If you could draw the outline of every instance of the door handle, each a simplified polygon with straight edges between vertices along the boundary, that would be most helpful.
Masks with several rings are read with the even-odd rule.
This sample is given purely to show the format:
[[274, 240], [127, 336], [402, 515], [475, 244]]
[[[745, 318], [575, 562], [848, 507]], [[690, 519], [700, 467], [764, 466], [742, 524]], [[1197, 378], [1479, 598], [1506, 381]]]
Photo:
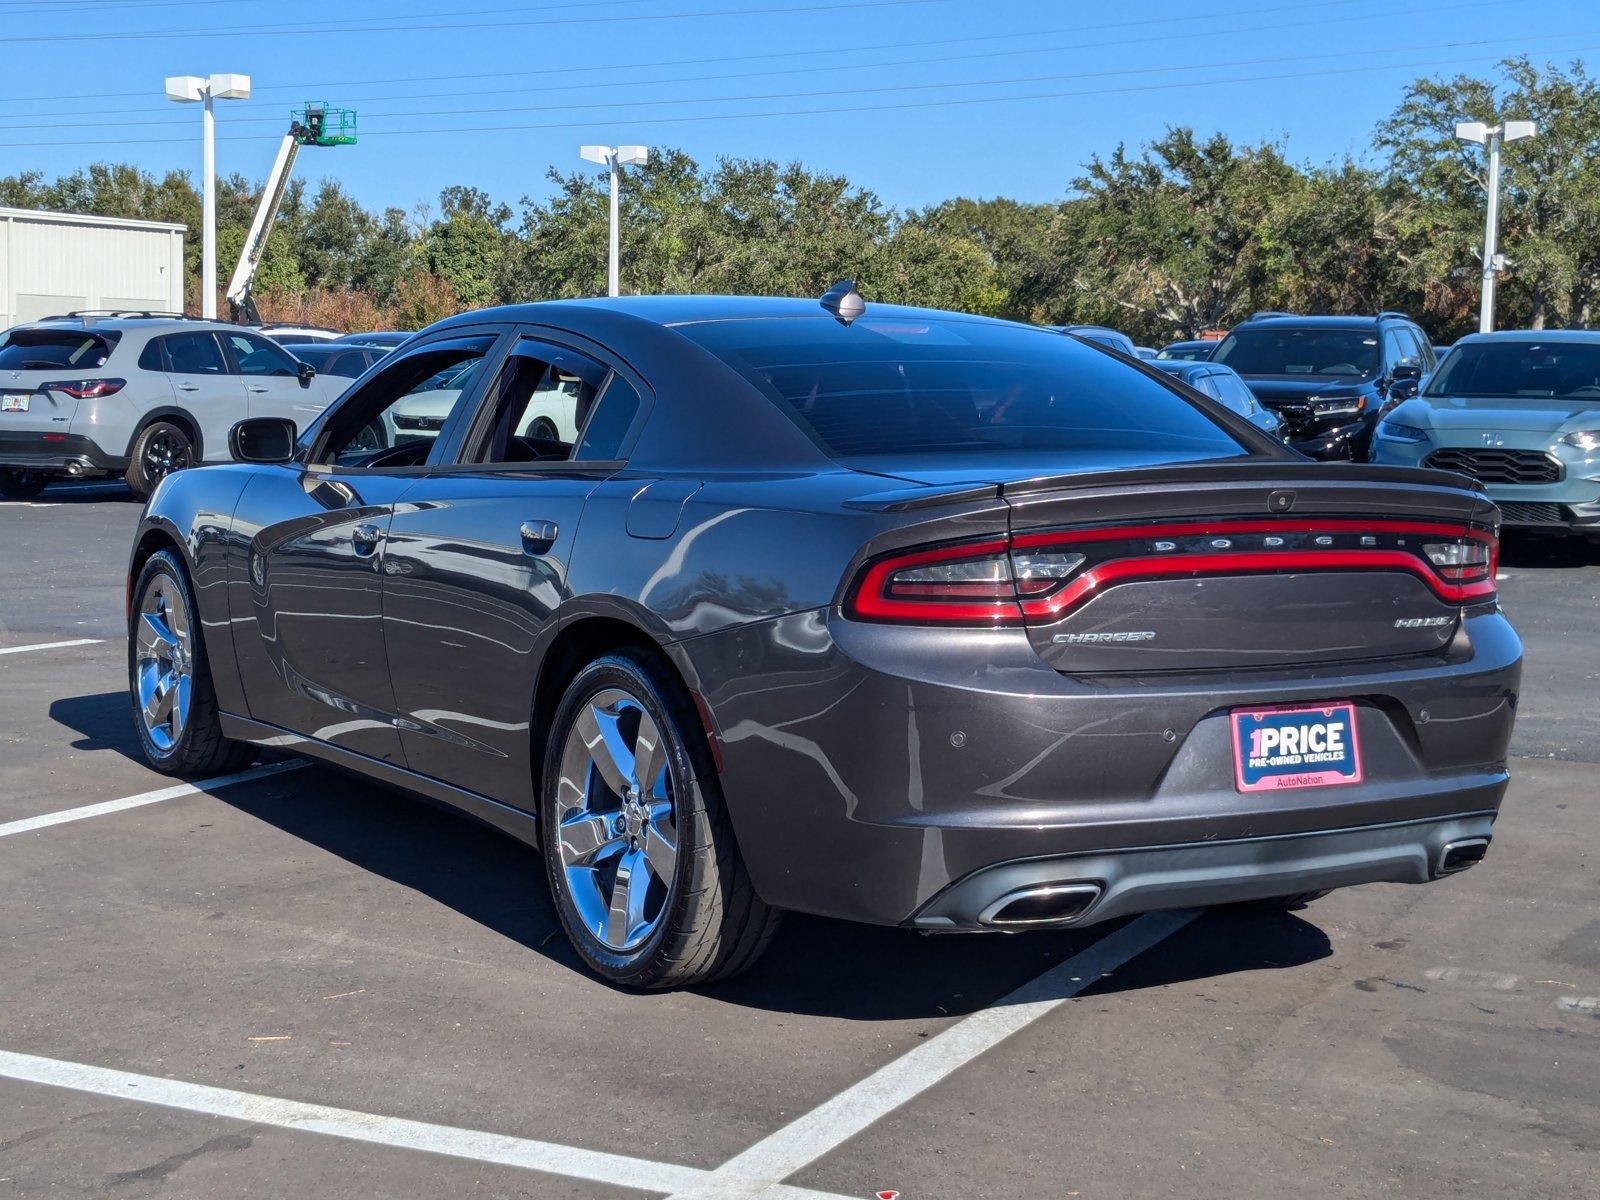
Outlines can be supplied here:
[[546, 554], [553, 548], [558, 536], [558, 527], [555, 522], [547, 520], [524, 521], [520, 527], [520, 535], [524, 552], [536, 556]]
[[266, 393], [269, 389], [264, 385], [248, 385], [248, 390], [253, 393]]
[[351, 535], [351, 541], [357, 555], [362, 556], [372, 555], [382, 538], [382, 532], [377, 526], [369, 524], [360, 524], [353, 529]]
[[179, 390], [187, 392], [195, 392], [200, 390], [199, 385], [188, 383], [181, 383], [177, 385]]

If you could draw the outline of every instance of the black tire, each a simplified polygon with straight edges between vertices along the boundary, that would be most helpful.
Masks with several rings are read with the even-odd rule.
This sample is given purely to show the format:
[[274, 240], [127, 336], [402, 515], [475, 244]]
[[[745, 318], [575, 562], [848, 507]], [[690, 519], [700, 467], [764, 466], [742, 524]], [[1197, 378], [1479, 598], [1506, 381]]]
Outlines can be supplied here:
[[183, 428], [169, 421], [155, 421], [141, 431], [134, 443], [124, 478], [129, 488], [139, 500], [145, 500], [166, 475], [194, 465], [197, 458], [193, 441]]
[[[542, 852], [554, 902], [567, 936], [587, 965], [605, 979], [620, 986], [659, 989], [684, 987], [734, 975], [752, 966], [772, 939], [782, 914], [756, 896], [740, 854], [722, 797], [717, 774], [694, 702], [668, 668], [647, 651], [625, 649], [590, 662], [572, 681], [555, 713], [545, 754], [539, 809]], [[674, 878], [653, 931], [629, 951], [614, 950], [587, 928], [563, 866], [556, 796], [568, 737], [583, 711], [602, 693], [621, 691], [640, 706], [660, 731], [675, 826], [676, 848]]]
[[529, 428], [527, 436], [533, 440], [556, 441], [561, 441], [559, 432], [554, 422], [547, 417], [540, 417], [535, 420]]
[[[144, 760], [157, 771], [175, 776], [211, 776], [239, 770], [256, 757], [256, 747], [224, 737], [198, 614], [186, 569], [175, 551], [165, 549], [154, 554], [142, 568], [133, 590], [133, 609], [130, 621], [128, 647], [130, 710]], [[145, 619], [146, 600], [157, 582], [186, 605], [188, 635], [184, 640], [183, 664], [188, 684], [188, 712], [175, 739], [167, 731], [159, 731], [159, 738], [172, 744], [163, 745], [144, 718], [141, 701], [141, 672], [150, 670], [152, 661], [141, 644], [151, 641]]]
[[52, 480], [52, 475], [45, 472], [14, 468], [0, 469], [0, 496], [9, 499], [30, 499], [40, 494]]

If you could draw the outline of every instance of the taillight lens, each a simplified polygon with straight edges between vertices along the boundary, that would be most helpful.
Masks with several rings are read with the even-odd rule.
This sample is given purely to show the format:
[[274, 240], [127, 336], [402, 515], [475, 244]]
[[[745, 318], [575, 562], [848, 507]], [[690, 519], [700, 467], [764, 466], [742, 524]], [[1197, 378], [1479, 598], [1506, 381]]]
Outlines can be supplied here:
[[919, 623], [1014, 624], [1023, 619], [1012, 578], [1007, 541], [1000, 540], [924, 549], [888, 556], [866, 567], [845, 605], [850, 615], [866, 620]]
[[1423, 544], [1422, 550], [1441, 578], [1456, 583], [1477, 583], [1492, 580], [1495, 568], [1495, 545], [1485, 540], [1473, 539], [1456, 542]]
[[77, 399], [97, 398], [111, 395], [121, 390], [126, 384], [126, 380], [113, 378], [98, 378], [92, 379], [57, 381], [44, 384], [46, 390], [62, 392]]

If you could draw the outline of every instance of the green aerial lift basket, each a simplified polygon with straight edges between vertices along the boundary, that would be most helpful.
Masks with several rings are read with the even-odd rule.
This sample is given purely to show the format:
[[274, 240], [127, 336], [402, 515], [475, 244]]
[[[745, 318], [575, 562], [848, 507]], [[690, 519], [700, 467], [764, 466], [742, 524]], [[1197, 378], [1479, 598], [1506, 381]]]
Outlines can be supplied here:
[[357, 120], [355, 110], [329, 107], [325, 102], [307, 101], [302, 109], [295, 110], [291, 115], [296, 139], [301, 145], [329, 146], [355, 144], [357, 140]]

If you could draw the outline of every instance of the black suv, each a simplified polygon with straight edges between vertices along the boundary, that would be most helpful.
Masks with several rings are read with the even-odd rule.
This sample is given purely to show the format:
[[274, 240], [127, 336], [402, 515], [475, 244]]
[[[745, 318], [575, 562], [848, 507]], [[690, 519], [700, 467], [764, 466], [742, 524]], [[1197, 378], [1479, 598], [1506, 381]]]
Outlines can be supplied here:
[[1415, 394], [1436, 363], [1430, 340], [1406, 314], [1387, 310], [1374, 316], [1315, 316], [1259, 311], [1233, 329], [1212, 354], [1210, 361], [1227, 364], [1243, 377], [1261, 402], [1282, 416], [1291, 446], [1315, 459], [1366, 461], [1373, 431], [1382, 412]]

